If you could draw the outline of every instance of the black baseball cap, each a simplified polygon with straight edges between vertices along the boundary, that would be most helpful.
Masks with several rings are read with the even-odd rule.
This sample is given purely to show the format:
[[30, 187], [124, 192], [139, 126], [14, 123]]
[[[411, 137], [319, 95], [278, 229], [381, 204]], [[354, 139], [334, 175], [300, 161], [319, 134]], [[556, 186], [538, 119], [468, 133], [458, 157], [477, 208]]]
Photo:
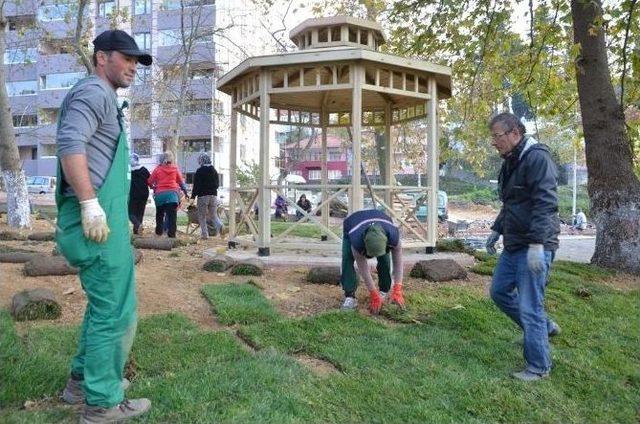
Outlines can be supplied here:
[[128, 56], [132, 56], [137, 58], [139, 63], [145, 66], [148, 66], [152, 64], [152, 56], [140, 50], [132, 37], [124, 31], [120, 30], [106, 30], [99, 35], [93, 40], [94, 52], [101, 51], [117, 51]]

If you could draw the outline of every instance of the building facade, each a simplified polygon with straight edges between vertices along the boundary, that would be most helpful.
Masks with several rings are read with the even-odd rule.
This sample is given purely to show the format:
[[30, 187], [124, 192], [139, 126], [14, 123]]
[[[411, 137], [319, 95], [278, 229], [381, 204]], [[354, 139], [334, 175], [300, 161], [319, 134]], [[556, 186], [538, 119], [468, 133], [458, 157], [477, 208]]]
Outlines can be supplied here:
[[[155, 166], [157, 159], [172, 138], [178, 137], [179, 165], [187, 175], [195, 171], [197, 155], [202, 152], [213, 153], [214, 163], [219, 164], [222, 141], [214, 136], [216, 115], [223, 115], [222, 102], [213, 97], [216, 76], [222, 71], [216, 66], [215, 47], [216, 9], [215, 0], [93, 0], [88, 3], [83, 19], [89, 41], [106, 29], [117, 27], [132, 34], [141, 49], [150, 51], [154, 58], [154, 65], [148, 68], [140, 66], [134, 83], [128, 90], [119, 90], [120, 97], [129, 101], [129, 138], [132, 150], [140, 155], [142, 163], [151, 168]], [[4, 57], [6, 81], [21, 160], [27, 175], [54, 175], [56, 166], [55, 151], [56, 122], [60, 105], [70, 87], [86, 75], [87, 71], [73, 51], [72, 39], [77, 19], [77, 1], [47, 0], [21, 0], [5, 3], [5, 15], [8, 22], [7, 45]]]

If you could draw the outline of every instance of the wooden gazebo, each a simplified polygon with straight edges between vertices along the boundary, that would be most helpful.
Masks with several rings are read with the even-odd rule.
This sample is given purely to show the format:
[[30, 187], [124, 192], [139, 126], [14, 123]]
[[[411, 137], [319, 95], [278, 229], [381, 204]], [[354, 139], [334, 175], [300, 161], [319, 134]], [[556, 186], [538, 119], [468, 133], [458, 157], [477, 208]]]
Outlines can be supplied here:
[[[361, 177], [362, 126], [383, 127], [385, 136], [385, 184], [373, 186], [374, 198], [403, 229], [403, 246], [433, 250], [437, 233], [438, 175], [438, 100], [451, 97], [451, 68], [413, 59], [404, 58], [379, 52], [379, 46], [386, 42], [381, 25], [375, 22], [342, 16], [306, 20], [290, 32], [290, 37], [300, 50], [294, 52], [249, 58], [218, 80], [218, 89], [232, 97], [230, 148], [230, 207], [229, 240], [230, 244], [245, 243], [257, 246], [259, 255], [269, 255], [271, 247], [309, 248], [308, 241], [301, 246], [287, 238], [287, 233], [271, 238], [270, 206], [272, 201], [272, 191], [283, 195], [284, 186], [271, 183], [269, 172], [270, 150], [270, 124], [317, 127], [322, 132], [321, 184], [300, 186], [304, 189], [322, 191], [322, 202], [309, 214], [303, 211], [302, 222], [314, 222], [327, 235], [316, 243], [335, 246], [342, 239], [329, 228], [329, 201], [347, 192], [349, 212], [361, 210], [366, 189]], [[393, 181], [392, 164], [394, 150], [390, 134], [392, 126], [409, 120], [427, 120], [427, 187], [396, 186]], [[258, 187], [238, 187], [235, 175], [237, 163], [237, 127], [238, 113], [260, 121], [260, 174]], [[352, 143], [351, 184], [328, 184], [326, 136], [328, 127], [348, 127], [351, 131]], [[417, 207], [402, 200], [401, 192], [423, 190], [428, 210], [426, 223], [415, 217]], [[251, 234], [247, 237], [239, 235], [239, 230], [246, 223]], [[254, 221], [251, 212], [256, 201], [258, 206], [258, 219]], [[294, 199], [287, 199], [290, 206], [299, 210]]]

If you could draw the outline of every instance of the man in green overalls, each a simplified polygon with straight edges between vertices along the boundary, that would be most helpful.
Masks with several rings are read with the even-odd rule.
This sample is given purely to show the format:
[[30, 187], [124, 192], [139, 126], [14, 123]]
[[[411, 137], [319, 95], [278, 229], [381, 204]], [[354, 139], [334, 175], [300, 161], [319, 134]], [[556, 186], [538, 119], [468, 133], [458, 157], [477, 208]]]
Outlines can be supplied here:
[[137, 323], [134, 263], [128, 223], [127, 204], [130, 186], [129, 153], [126, 136], [123, 129], [122, 112], [118, 107], [116, 89], [130, 86], [135, 76], [138, 62], [146, 66], [152, 63], [151, 56], [139, 50], [133, 38], [119, 29], [102, 32], [94, 41], [93, 61], [96, 72], [80, 81], [69, 91], [61, 106], [57, 132], [58, 180], [56, 199], [58, 210], [56, 241], [60, 251], [71, 265], [78, 267], [80, 280], [88, 300], [81, 331], [78, 350], [71, 364], [71, 375], [63, 393], [63, 399], [70, 403], [86, 403], [79, 422], [84, 423], [104, 423], [125, 420], [145, 413], [152, 405], [148, 399], [125, 399], [124, 390], [129, 382], [123, 378], [123, 371], [134, 337]]

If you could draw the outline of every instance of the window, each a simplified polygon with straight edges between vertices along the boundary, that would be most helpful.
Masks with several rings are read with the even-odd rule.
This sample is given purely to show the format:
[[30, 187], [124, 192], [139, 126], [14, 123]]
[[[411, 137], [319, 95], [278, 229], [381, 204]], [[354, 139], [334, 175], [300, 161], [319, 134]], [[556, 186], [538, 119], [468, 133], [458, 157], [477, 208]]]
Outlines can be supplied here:
[[43, 39], [41, 40], [38, 48], [38, 52], [42, 55], [64, 54], [73, 53], [73, 46], [74, 42], [72, 38], [60, 38], [58, 39]]
[[134, 82], [134, 85], [141, 85], [150, 83], [152, 80], [152, 76], [151, 69], [147, 67], [141, 68], [143, 67], [141, 67], [137, 69]]
[[337, 180], [342, 178], [342, 171], [340, 170], [328, 170], [328, 179], [331, 180]]
[[97, 0], [97, 16], [100, 17], [107, 17], [113, 13], [115, 8], [115, 0]]
[[147, 123], [147, 124], [151, 122], [151, 103], [136, 103], [132, 105], [131, 113], [131, 117], [132, 121], [137, 122]]
[[222, 101], [218, 99], [215, 99], [214, 105], [215, 103], [215, 108], [214, 113], [217, 115], [223, 115], [224, 113], [224, 106]]
[[23, 15], [19, 16], [10, 16], [6, 17], [7, 21], [8, 29], [11, 31], [23, 31], [36, 28], [36, 24], [35, 15]]
[[194, 100], [187, 102], [184, 106], [184, 115], [209, 115], [211, 112], [211, 100], [207, 99], [203, 99], [201, 100]]
[[7, 49], [4, 54], [4, 63], [7, 64], [32, 63], [35, 63], [37, 60], [37, 48], [26, 48], [24, 49]]
[[38, 114], [39, 124], [46, 125], [53, 124], [57, 122], [58, 113], [59, 109], [57, 108], [42, 108], [38, 110]]
[[146, 138], [134, 138], [132, 144], [132, 151], [140, 156], [151, 156], [151, 143], [150, 139]]
[[329, 149], [328, 152], [328, 161], [340, 161], [342, 158], [342, 154], [339, 149]]
[[213, 69], [194, 69], [190, 71], [190, 77], [192, 80], [209, 79], [212, 77], [213, 73]]
[[84, 72], [74, 72], [72, 73], [65, 73], [45, 75], [40, 75], [40, 89], [42, 90], [53, 89], [68, 88], [72, 86], [87, 74]]
[[14, 115], [13, 118], [13, 126], [16, 127], [29, 127], [36, 126], [37, 124], [37, 115]]
[[43, 21], [51, 21], [64, 20], [66, 15], [71, 12], [71, 8], [70, 4], [66, 3], [57, 4], [43, 5], [38, 8], [38, 20]]
[[194, 139], [190, 140], [183, 140], [184, 146], [184, 150], [187, 152], [205, 152], [209, 151], [210, 143], [210, 139]]
[[152, 9], [151, 8], [151, 0], [134, 0], [134, 14], [136, 15], [147, 14], [151, 13]]
[[134, 34], [134, 38], [139, 48], [143, 50], [150, 50], [151, 48], [151, 34], [148, 32], [141, 32], [143, 33], [138, 33]]
[[166, 46], [181, 45], [182, 41], [181, 30], [169, 29], [167, 30], [159, 30], [158, 33], [159, 38], [158, 41], [158, 46]]
[[[181, 0], [162, 0], [160, 6], [160, 10], [177, 10], [181, 9]], [[216, 0], [183, 0], [184, 7], [192, 7], [202, 5], [214, 5]]]
[[37, 88], [37, 80], [27, 80], [29, 81], [6, 82], [6, 88], [9, 96], [14, 96], [31, 95], [36, 94]]
[[321, 178], [321, 170], [311, 169], [313, 170], [309, 170], [308, 179], [311, 180], [320, 180]]

